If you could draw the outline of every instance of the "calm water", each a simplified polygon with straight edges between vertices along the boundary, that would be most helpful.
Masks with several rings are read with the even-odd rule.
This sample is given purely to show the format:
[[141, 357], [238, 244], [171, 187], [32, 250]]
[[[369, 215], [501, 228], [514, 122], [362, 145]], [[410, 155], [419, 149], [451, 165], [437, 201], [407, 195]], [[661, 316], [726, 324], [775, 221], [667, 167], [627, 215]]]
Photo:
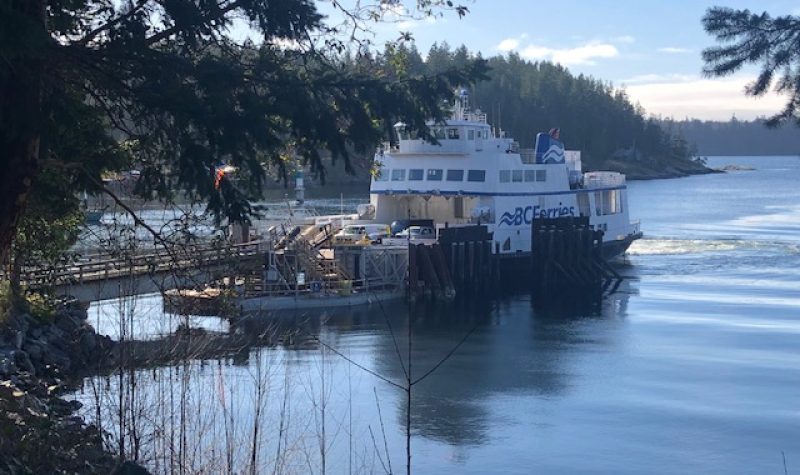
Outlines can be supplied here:
[[[193, 467], [211, 467], [224, 446], [225, 420], [233, 421], [242, 438], [251, 432], [257, 381], [267, 382], [258, 463], [261, 472], [321, 473], [323, 446], [327, 473], [383, 473], [390, 460], [393, 472], [405, 471], [406, 392], [344, 361], [341, 354], [401, 386], [405, 379], [394, 340], [405, 358], [408, 324], [413, 328], [412, 373], [416, 378], [434, 366], [471, 328], [476, 330], [436, 372], [413, 387], [411, 416], [413, 463], [415, 473], [720, 473], [783, 474], [783, 451], [789, 473], [800, 472], [800, 175], [800, 157], [711, 157], [712, 167], [731, 163], [753, 166], [757, 170], [629, 184], [631, 216], [641, 219], [646, 238], [636, 243], [621, 267], [628, 279], [618, 292], [593, 309], [544, 309], [526, 293], [466, 306], [406, 308], [405, 303], [294, 317], [303, 335], [316, 335], [336, 353], [301, 336], [291, 344], [261, 349], [238, 361], [195, 363], [186, 367], [142, 372], [138, 404], [145, 408], [164, 398], [165, 385], [179, 385], [189, 397], [190, 413], [199, 430], [190, 436], [190, 446], [203, 447], [192, 459]], [[92, 318], [102, 331], [113, 334], [116, 303], [94, 304]], [[138, 307], [121, 309], [137, 317], [161, 319], [158, 300], [143, 298]], [[87, 389], [97, 382], [113, 397], [115, 380], [87, 380]], [[233, 459], [245, 464], [247, 447], [238, 447]], [[164, 451], [164, 440], [142, 452]]]

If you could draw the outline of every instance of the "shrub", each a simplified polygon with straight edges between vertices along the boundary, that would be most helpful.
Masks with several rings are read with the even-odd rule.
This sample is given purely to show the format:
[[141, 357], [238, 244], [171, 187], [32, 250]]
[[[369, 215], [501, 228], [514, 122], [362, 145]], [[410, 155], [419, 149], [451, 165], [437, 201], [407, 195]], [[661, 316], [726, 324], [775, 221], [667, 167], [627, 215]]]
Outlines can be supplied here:
[[28, 295], [26, 299], [29, 315], [42, 323], [53, 323], [55, 316], [55, 305], [53, 301], [46, 296], [41, 294], [34, 293]]

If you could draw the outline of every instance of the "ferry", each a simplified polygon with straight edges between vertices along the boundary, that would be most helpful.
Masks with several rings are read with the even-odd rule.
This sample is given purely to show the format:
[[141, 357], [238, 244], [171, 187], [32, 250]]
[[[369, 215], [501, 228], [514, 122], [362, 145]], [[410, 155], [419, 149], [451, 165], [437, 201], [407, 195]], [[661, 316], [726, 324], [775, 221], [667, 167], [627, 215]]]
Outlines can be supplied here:
[[462, 89], [456, 98], [451, 117], [443, 123], [427, 123], [437, 144], [416, 136], [401, 122], [394, 125], [399, 140], [395, 144], [383, 143], [374, 156], [377, 171], [371, 180], [369, 213], [376, 223], [390, 223], [397, 220], [431, 219], [437, 227], [484, 224], [493, 235], [493, 252], [501, 258], [523, 257], [532, 253], [532, 228], [535, 220], [548, 218], [585, 217], [593, 230], [603, 230], [603, 254], [608, 258], [623, 254], [631, 243], [642, 236], [639, 222], [629, 220], [625, 175], [609, 171], [582, 172], [580, 151], [565, 150], [557, 132], [537, 134], [536, 149], [521, 149], [515, 140], [487, 123], [487, 116], [479, 110], [470, 110], [468, 92]]

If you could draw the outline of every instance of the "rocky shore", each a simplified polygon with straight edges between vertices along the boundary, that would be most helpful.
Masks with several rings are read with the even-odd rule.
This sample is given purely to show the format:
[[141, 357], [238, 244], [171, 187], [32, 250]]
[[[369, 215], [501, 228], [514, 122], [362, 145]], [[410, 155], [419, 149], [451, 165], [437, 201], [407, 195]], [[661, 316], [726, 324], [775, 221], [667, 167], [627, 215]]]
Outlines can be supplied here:
[[55, 473], [148, 473], [142, 468], [130, 463], [120, 463], [114, 455], [103, 449], [101, 432], [92, 425], [86, 425], [76, 413], [82, 406], [79, 402], [62, 398], [84, 374], [101, 366], [107, 366], [113, 357], [114, 343], [107, 337], [98, 335], [88, 322], [86, 309], [76, 304], [65, 304], [56, 310], [54, 316], [46, 321], [27, 314], [19, 315], [0, 329], [0, 474]]

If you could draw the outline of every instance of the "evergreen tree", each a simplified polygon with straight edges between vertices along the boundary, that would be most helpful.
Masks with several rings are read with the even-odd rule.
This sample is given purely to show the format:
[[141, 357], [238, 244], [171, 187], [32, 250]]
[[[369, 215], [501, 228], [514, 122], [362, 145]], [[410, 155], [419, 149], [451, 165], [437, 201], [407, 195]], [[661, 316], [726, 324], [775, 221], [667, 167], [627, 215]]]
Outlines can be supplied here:
[[[102, 169], [113, 169], [123, 145], [129, 146], [142, 173], [137, 192], [169, 198], [176, 190], [208, 203], [209, 211], [240, 221], [251, 212], [249, 205], [264, 179], [264, 164], [282, 165], [290, 152], [300, 154], [317, 172], [323, 172], [319, 151], [325, 149], [347, 166], [350, 151], [366, 151], [382, 138], [385, 123], [400, 120], [423, 130], [426, 117], [442, 118], [441, 103], [455, 87], [483, 76], [484, 65], [474, 61], [460, 70], [450, 69], [428, 78], [392, 70], [392, 64], [359, 60], [349, 69], [341, 55], [354, 44], [360, 58], [368, 45], [350, 32], [366, 29], [371, 21], [381, 20], [389, 1], [341, 13], [347, 24], [327, 24], [312, 0], [3, 0], [0, 4], [0, 142], [4, 171], [0, 176], [0, 257], [6, 254], [37, 177], [45, 167], [82, 177], [74, 183], [97, 188]], [[213, 186], [213, 168], [223, 160], [238, 167], [239, 187], [224, 181], [219, 190]], [[462, 16], [466, 10], [446, 0], [417, 0], [417, 15], [429, 15], [450, 7]], [[67, 156], [55, 154], [53, 130], [60, 130], [78, 147]], [[260, 42], [235, 41], [229, 31], [245, 26]], [[70, 117], [80, 115], [83, 123], [71, 122]], [[88, 162], [101, 157], [99, 167]]]
[[765, 94], [774, 83], [777, 91], [790, 96], [784, 109], [768, 120], [768, 125], [775, 125], [786, 120], [793, 120], [800, 126], [800, 42], [800, 17], [789, 15], [774, 17], [765, 12], [760, 14], [752, 13], [748, 10], [736, 10], [729, 8], [715, 7], [708, 10], [702, 21], [706, 31], [715, 37], [716, 41], [726, 44], [708, 48], [702, 52], [705, 63], [704, 72], [710, 76], [723, 76], [732, 74], [740, 69], [746, 64], [752, 63], [760, 65], [761, 70], [756, 80], [746, 88], [747, 95], [759, 96]]

